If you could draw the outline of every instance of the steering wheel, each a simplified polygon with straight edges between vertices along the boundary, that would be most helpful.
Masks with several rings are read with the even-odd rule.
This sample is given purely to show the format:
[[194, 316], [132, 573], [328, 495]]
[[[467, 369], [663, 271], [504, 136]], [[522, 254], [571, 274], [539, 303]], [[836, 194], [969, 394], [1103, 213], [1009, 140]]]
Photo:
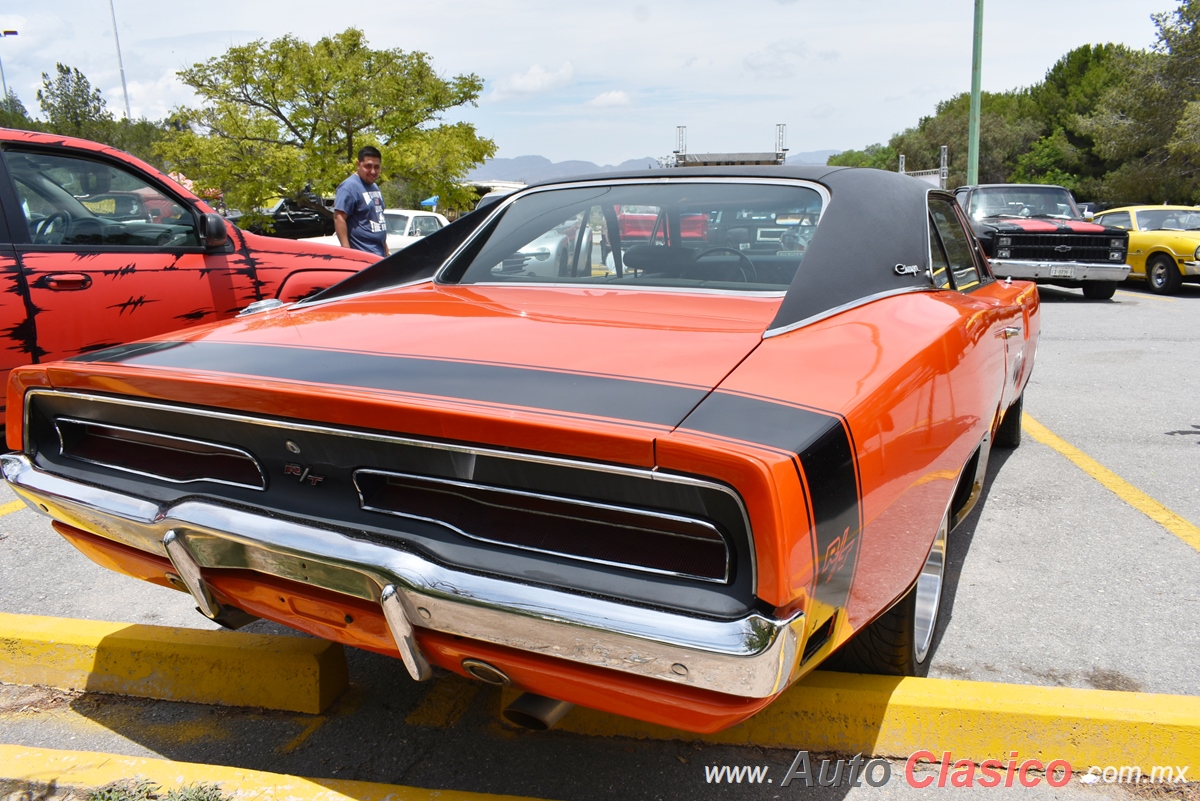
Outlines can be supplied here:
[[[735, 255], [740, 259], [738, 268], [742, 275], [743, 282], [757, 282], [757, 276], [754, 263], [742, 251], [728, 247], [713, 247], [698, 253], [695, 258], [697, 261], [710, 254], [721, 252], [727, 252]], [[742, 269], [741, 262], [744, 262], [749, 271], [748, 276], [746, 270]]]
[[71, 217], [64, 211], [59, 210], [51, 213], [37, 223], [33, 236], [33, 244], [60, 244], [66, 240], [71, 228]]
[[186, 242], [188, 232], [175, 232], [167, 230], [158, 235], [155, 241], [155, 245], [160, 247], [181, 246]]

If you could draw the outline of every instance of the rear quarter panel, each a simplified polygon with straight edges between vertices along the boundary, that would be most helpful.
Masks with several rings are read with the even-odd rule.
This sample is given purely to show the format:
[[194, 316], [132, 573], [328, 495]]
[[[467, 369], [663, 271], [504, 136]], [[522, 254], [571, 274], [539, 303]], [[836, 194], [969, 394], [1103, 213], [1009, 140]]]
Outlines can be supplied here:
[[[1005, 379], [1004, 346], [994, 333], [1018, 310], [985, 294], [921, 292], [877, 301], [781, 336], [766, 339], [721, 385], [721, 391], [821, 413], [846, 433], [853, 454], [842, 464], [792, 458], [785, 451], [763, 452], [764, 471], [776, 474], [775, 508], [762, 508], [767, 493], [748, 493], [758, 561], [760, 597], [780, 608], [803, 603], [844, 610], [834, 638], [840, 642], [883, 611], [911, 585], [924, 561], [964, 466], [995, 421]], [[822, 503], [822, 493], [838, 492], [829, 474], [838, 470], [857, 485], [856, 509], [829, 511], [823, 524], [813, 505]], [[681, 434], [660, 441], [658, 459], [663, 468], [686, 469], [689, 457]]]

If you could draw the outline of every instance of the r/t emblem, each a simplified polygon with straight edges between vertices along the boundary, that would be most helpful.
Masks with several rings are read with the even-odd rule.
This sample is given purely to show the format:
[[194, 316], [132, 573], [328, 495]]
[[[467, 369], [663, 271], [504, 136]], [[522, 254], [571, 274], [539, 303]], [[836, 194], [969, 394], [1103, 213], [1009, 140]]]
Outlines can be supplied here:
[[308, 481], [313, 487], [324, 480], [324, 476], [317, 475], [311, 473], [310, 467], [292, 463], [289, 463], [284, 465], [284, 474], [297, 476], [300, 483]]

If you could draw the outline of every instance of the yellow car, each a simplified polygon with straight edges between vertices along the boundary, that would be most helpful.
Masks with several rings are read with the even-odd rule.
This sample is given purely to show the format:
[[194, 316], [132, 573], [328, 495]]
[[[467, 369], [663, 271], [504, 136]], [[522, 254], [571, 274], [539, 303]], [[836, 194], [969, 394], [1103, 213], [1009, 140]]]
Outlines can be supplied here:
[[1159, 206], [1132, 206], [1107, 210], [1095, 215], [1095, 222], [1128, 230], [1129, 236], [1127, 260], [1131, 268], [1129, 279], [1146, 279], [1149, 290], [1159, 294], [1175, 294], [1184, 282], [1200, 283], [1200, 207], [1163, 205]]

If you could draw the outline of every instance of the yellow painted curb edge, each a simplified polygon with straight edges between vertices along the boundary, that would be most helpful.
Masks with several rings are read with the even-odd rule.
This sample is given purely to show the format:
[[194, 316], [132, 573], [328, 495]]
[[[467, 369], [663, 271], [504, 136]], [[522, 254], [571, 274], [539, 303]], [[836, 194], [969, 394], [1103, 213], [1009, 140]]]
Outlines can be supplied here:
[[1012, 750], [1027, 758], [1068, 760], [1077, 771], [1093, 766], [1140, 766], [1147, 774], [1154, 765], [1200, 765], [1200, 697], [922, 678], [906, 678], [815, 672], [785, 692], [777, 701], [741, 725], [710, 735], [693, 735], [583, 709], [574, 709], [556, 728], [583, 734], [642, 738], [700, 740], [711, 743], [862, 754], [905, 758], [922, 749], [979, 762], [988, 758], [1007, 759]]
[[319, 639], [215, 630], [202, 630], [0, 613], [0, 682], [230, 706], [247, 706], [315, 714], [323, 712], [348, 685], [348, 672], [342, 646]]
[[278, 801], [433, 801], [451, 799], [491, 799], [495, 801], [520, 801], [519, 797], [433, 790], [357, 781], [303, 778], [246, 769], [107, 754], [29, 748], [0, 744], [0, 785], [11, 793], [29, 791], [32, 797], [38, 797], [52, 784], [56, 787], [97, 788], [118, 780], [141, 778], [158, 784], [165, 791], [199, 783], [218, 784], [222, 792], [239, 801], [252, 799]]

